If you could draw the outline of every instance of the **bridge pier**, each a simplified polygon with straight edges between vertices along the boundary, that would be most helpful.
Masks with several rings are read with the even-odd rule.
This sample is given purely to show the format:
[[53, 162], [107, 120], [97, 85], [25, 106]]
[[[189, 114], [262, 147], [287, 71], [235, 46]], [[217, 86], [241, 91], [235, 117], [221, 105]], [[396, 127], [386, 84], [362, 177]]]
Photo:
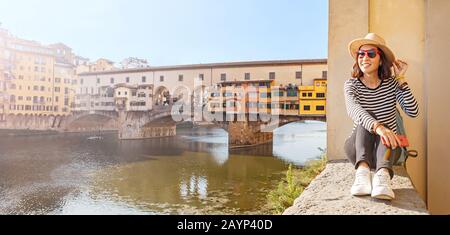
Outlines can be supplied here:
[[262, 123], [258, 121], [240, 121], [236, 122], [228, 122], [228, 139], [229, 139], [228, 143], [230, 149], [243, 147], [247, 147], [259, 145], [268, 143], [272, 143], [273, 139], [273, 132], [266, 132], [261, 130]]
[[141, 127], [127, 127], [123, 129], [121, 128], [119, 131], [119, 139], [124, 140], [128, 140], [145, 139], [154, 138], [171, 137], [176, 135], [176, 126], [166, 126], [152, 127], [154, 126], [147, 127], [143, 126]]

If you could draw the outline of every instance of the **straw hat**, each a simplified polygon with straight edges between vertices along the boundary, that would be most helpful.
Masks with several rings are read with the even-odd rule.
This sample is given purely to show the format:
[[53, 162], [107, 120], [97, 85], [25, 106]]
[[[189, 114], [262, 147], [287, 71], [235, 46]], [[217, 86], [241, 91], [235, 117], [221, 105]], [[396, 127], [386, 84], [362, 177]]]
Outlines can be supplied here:
[[393, 61], [395, 61], [395, 56], [391, 49], [387, 46], [385, 40], [381, 37], [378, 35], [374, 33], [369, 33], [363, 38], [356, 39], [350, 42], [348, 46], [349, 50], [350, 53], [353, 58], [357, 58], [357, 53], [361, 46], [369, 44], [376, 46], [383, 51], [388, 61], [389, 65], [389, 67], [392, 66]]

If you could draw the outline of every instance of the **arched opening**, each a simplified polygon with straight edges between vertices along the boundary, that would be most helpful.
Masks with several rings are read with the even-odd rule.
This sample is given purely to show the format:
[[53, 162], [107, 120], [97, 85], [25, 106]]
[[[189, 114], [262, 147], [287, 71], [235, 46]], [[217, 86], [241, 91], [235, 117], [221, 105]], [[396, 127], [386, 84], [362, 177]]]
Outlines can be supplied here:
[[110, 131], [118, 131], [118, 120], [107, 115], [97, 114], [87, 114], [89, 115], [84, 115], [76, 118], [72, 120], [63, 127], [67, 131], [85, 132]]
[[155, 108], [166, 106], [170, 105], [170, 93], [168, 89], [164, 86], [161, 86], [156, 89], [154, 97], [154, 104]]
[[181, 102], [185, 104], [189, 103], [191, 102], [190, 97], [190, 89], [185, 86], [177, 86], [175, 90], [173, 92], [173, 102]]

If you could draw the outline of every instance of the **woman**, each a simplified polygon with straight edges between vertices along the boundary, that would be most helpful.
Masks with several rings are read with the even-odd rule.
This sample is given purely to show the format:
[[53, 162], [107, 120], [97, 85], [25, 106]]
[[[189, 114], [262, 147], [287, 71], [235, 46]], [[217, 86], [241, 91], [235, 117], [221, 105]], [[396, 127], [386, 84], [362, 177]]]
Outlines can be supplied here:
[[[394, 173], [392, 169], [392, 159], [385, 160], [384, 155], [388, 147], [394, 149], [393, 153], [400, 150], [399, 146], [400, 141], [396, 135], [396, 102], [398, 102], [405, 113], [411, 117], [418, 117], [418, 105], [408, 85], [404, 76], [408, 67], [407, 63], [395, 59], [394, 53], [387, 47], [384, 40], [379, 36], [370, 32], [365, 38], [353, 40], [349, 45], [349, 52], [355, 60], [351, 79], [346, 81], [344, 87], [346, 106], [348, 114], [354, 122], [354, 126], [351, 136], [345, 141], [345, 151], [348, 158], [355, 166], [356, 171], [354, 184], [351, 189], [351, 194], [357, 196], [370, 195], [375, 198], [390, 200], [395, 198], [391, 183]], [[376, 170], [371, 181], [371, 169]], [[392, 66], [394, 70], [394, 77], [392, 77]]]

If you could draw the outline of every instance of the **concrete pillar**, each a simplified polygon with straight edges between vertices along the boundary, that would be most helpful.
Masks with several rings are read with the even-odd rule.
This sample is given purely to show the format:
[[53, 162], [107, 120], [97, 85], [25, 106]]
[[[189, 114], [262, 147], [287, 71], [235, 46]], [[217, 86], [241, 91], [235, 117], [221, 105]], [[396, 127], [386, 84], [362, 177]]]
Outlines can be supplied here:
[[359, 37], [363, 37], [368, 33], [369, 27], [369, 0], [329, 0], [329, 21], [328, 64], [329, 72], [328, 70], [327, 108], [327, 156], [329, 160], [346, 159], [343, 147], [346, 139], [351, 133], [353, 122], [348, 116], [346, 111], [343, 88], [345, 81], [351, 77], [351, 68], [354, 63], [353, 58], [349, 55], [347, 47], [349, 42], [354, 39]]
[[427, 113], [423, 113], [426, 115], [427, 135], [426, 139], [427, 147], [427, 199], [429, 210], [432, 214], [450, 214], [450, 204], [448, 198], [450, 194], [450, 160], [448, 146], [448, 141], [450, 138], [450, 132], [446, 126], [450, 117], [450, 105], [447, 104], [450, 99], [450, 93], [447, 91], [450, 86], [450, 81], [445, 71], [450, 63], [450, 29], [447, 22], [450, 9], [450, 1], [446, 0], [426, 0], [426, 22], [424, 66], [424, 82]]
[[271, 143], [273, 140], [273, 132], [261, 132], [261, 122], [250, 122], [245, 121], [241, 122], [229, 122], [228, 126], [228, 130], [229, 148], [233, 148], [253, 146], [267, 143]]

